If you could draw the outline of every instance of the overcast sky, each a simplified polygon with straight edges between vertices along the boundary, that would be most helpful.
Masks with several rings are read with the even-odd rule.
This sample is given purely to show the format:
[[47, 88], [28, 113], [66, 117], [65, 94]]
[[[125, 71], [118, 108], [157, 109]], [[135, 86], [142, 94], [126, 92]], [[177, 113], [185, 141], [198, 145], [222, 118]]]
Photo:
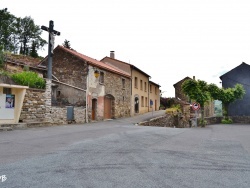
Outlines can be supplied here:
[[[43, 25], [48, 26], [50, 20], [54, 20], [54, 29], [61, 32], [61, 35], [55, 38], [55, 46], [62, 44], [65, 39], [69, 40], [72, 48], [83, 54], [99, 60], [106, 56], [109, 56], [111, 50], [115, 51], [115, 58], [133, 64], [151, 76], [151, 81], [160, 84], [164, 97], [174, 97], [174, 84], [187, 76], [207, 81], [209, 83], [214, 83], [220, 86], [220, 81], [219, 77], [223, 74], [244, 62], [250, 64], [250, 0], [91, 0], [79, 1], [75, 0], [67, 1], [52, 1], [45, 0], [41, 1], [27, 0], [18, 1], [14, 0], [1, 0], [0, 9], [7, 8], [9, 12], [18, 17], [31, 16], [34, 20], [36, 25]], [[39, 55], [47, 56], [47, 45], [44, 51], [39, 51]], [[48, 40], [48, 34], [43, 32], [43, 38]]]

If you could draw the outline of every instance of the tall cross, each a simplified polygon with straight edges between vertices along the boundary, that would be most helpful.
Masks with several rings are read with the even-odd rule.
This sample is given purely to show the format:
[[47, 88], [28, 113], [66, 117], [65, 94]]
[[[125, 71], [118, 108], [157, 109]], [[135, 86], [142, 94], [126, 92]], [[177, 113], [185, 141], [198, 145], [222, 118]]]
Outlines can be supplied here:
[[52, 58], [53, 54], [54, 44], [55, 35], [60, 35], [60, 32], [57, 31], [53, 29], [54, 25], [53, 21], [51, 20], [49, 23], [49, 28], [45, 26], [41, 26], [41, 29], [46, 31], [49, 32], [49, 39], [48, 56], [48, 64], [47, 75], [48, 79], [52, 80]]

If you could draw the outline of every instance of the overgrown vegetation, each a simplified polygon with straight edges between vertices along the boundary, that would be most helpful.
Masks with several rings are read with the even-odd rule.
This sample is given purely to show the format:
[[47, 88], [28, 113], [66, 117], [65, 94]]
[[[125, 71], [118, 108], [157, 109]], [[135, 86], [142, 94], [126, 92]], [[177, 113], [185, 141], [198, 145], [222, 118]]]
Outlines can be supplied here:
[[225, 119], [227, 118], [223, 119], [222, 119], [221, 123], [226, 124], [232, 124], [233, 122], [233, 120], [229, 118]]
[[175, 104], [177, 105], [172, 105], [171, 107], [166, 109], [166, 113], [168, 114], [173, 113], [174, 114], [178, 112], [181, 112], [181, 109], [180, 104]]
[[223, 121], [224, 123], [228, 122], [232, 122], [232, 121], [228, 116], [228, 105], [238, 99], [242, 99], [245, 94], [245, 90], [241, 84], [237, 84], [232, 88], [219, 88], [217, 85], [213, 84], [208, 84], [204, 81], [200, 80], [195, 81], [197, 80], [190, 79], [183, 82], [182, 87], [182, 91], [187, 95], [193, 100], [194, 100], [200, 104], [202, 112], [201, 121], [201, 125], [205, 127], [204, 114], [204, 107], [205, 103], [212, 99], [222, 101], [223, 107], [223, 114], [225, 121]]
[[44, 89], [46, 84], [45, 85], [45, 80], [43, 78], [39, 77], [39, 75], [37, 73], [29, 71], [24, 71], [24, 72], [12, 74], [11, 77], [16, 83], [21, 85], [28, 86], [32, 88]]

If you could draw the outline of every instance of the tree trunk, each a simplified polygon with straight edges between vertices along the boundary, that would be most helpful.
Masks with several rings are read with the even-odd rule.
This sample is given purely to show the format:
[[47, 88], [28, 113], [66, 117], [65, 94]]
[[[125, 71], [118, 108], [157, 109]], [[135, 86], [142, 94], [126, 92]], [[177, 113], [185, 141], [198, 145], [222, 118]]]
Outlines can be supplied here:
[[229, 119], [228, 116], [228, 110], [229, 104], [223, 104], [223, 110], [224, 108], [223, 113], [223, 115], [227, 121]]

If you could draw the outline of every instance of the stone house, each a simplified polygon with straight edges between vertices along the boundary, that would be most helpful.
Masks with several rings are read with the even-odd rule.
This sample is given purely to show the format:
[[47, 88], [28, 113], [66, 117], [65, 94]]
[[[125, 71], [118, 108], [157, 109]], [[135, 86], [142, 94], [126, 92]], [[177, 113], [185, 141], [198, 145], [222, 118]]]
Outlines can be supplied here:
[[175, 89], [175, 98], [183, 101], [189, 101], [190, 103], [188, 96], [185, 95], [182, 91], [182, 87], [181, 87], [184, 81], [191, 79], [190, 77], [186, 77], [184, 78], [173, 85]]
[[[59, 45], [54, 49], [52, 69], [52, 105], [57, 106], [84, 106], [87, 110], [87, 121], [90, 119], [91, 121], [116, 118], [125, 117], [130, 115], [130, 98], [131, 88], [130, 81], [131, 77], [130, 74], [115, 68], [104, 63], [75, 51]], [[38, 65], [41, 67], [47, 67], [47, 60], [46, 58]]]
[[229, 105], [228, 110], [228, 115], [231, 116], [250, 116], [250, 69], [250, 65], [243, 62], [243, 63], [234, 68], [221, 76], [220, 77], [220, 78], [222, 82], [222, 87], [225, 88], [234, 87], [238, 82], [238, 84], [242, 84], [246, 92], [246, 93], [242, 99], [237, 100]]
[[[175, 89], [175, 98], [181, 101], [183, 101], [187, 103], [191, 103], [190, 104], [193, 102], [189, 99], [189, 97], [185, 95], [182, 91], [181, 86], [182, 85], [184, 81], [191, 79], [192, 79], [192, 78], [188, 77], [186, 77], [184, 78], [173, 85]], [[214, 116], [214, 103], [215, 102], [211, 101], [209, 103], [204, 106], [204, 113], [205, 117], [210, 117]], [[190, 109], [192, 114], [193, 113], [194, 113], [191, 107]], [[193, 76], [193, 78], [194, 80], [195, 78], [195, 76]]]
[[[159, 89], [160, 85], [156, 84], [153, 82], [150, 83], [149, 79], [151, 78], [150, 75], [149, 75], [137, 67], [131, 64], [115, 59], [115, 55], [113, 50], [110, 53], [110, 57], [104, 57], [101, 61], [108, 65], [109, 65], [124, 72], [125, 72], [131, 76], [131, 116], [148, 112], [152, 110], [159, 110], [160, 102], [160, 91]], [[150, 107], [150, 100], [153, 101], [154, 105]], [[155, 92], [153, 92], [153, 91], [153, 86], [155, 90]], [[150, 93], [150, 88], [152, 89], [151, 91]]]

